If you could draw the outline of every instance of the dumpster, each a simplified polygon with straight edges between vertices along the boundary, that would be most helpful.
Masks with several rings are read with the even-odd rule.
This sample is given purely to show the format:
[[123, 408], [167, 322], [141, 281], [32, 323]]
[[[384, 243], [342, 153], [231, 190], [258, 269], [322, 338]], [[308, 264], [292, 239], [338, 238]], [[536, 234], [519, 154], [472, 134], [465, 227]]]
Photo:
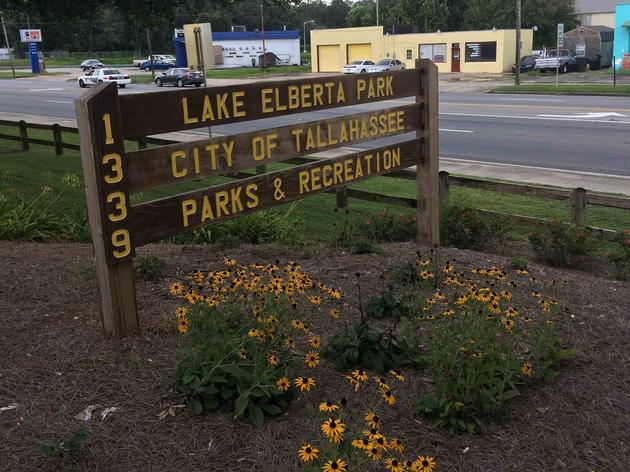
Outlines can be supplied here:
[[588, 58], [584, 57], [577, 57], [576, 60], [576, 72], [585, 72], [588, 61]]

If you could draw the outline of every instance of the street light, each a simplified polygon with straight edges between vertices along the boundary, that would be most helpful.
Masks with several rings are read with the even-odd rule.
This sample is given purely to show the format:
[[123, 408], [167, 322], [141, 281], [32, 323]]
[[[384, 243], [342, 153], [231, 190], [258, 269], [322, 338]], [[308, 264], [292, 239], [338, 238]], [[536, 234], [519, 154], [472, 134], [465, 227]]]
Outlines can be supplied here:
[[306, 25], [310, 23], [315, 23], [315, 20], [308, 20], [303, 23], [303, 31], [304, 29], [303, 38], [303, 51], [306, 55], [307, 52], [306, 47]]

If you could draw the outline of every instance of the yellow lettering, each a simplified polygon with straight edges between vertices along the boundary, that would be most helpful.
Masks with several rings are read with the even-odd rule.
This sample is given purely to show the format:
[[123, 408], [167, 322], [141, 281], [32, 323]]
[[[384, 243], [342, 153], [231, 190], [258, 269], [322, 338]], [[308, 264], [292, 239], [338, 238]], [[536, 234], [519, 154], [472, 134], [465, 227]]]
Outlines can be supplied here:
[[258, 161], [265, 159], [265, 151], [264, 146], [265, 148], [264, 138], [257, 136], [252, 139], [252, 146], [253, 160]]
[[386, 170], [390, 168], [391, 168], [392, 162], [391, 150], [385, 150], [383, 153], [383, 168]]
[[205, 146], [205, 150], [209, 152], [210, 152], [211, 160], [211, 166], [213, 170], [214, 170], [218, 169], [216, 152], [219, 147], [219, 144], [209, 144]]
[[301, 104], [303, 108], [312, 107], [312, 102], [310, 101], [311, 97], [311, 90], [312, 86], [309, 84], [303, 84], [305, 85], [301, 85]]
[[258, 189], [257, 184], [248, 184], [245, 189], [248, 200], [246, 203], [246, 206], [251, 209], [256, 207], [259, 203], [259, 199], [255, 192]]
[[392, 149], [392, 153], [393, 161], [394, 166], [397, 167], [401, 165], [400, 154], [400, 148], [398, 147], [394, 148], [396, 149]]
[[273, 89], [269, 88], [265, 88], [261, 90], [262, 112], [265, 113], [269, 113], [274, 111], [274, 107], [272, 106], [273, 102], [273, 97], [271, 96], [273, 93]]
[[378, 117], [376, 116], [371, 116], [370, 119], [370, 136], [374, 136], [378, 135], [379, 131], [378, 126]]
[[342, 82], [339, 82], [339, 86], [337, 94], [337, 103], [342, 103], [346, 101], [345, 97], [345, 93], [344, 89], [343, 84]]
[[315, 142], [313, 135], [312, 128], [308, 128], [307, 131], [307, 137], [306, 141], [305, 150], [313, 149], [316, 147]]
[[327, 164], [323, 166], [322, 171], [322, 178], [323, 184], [325, 187], [329, 187], [334, 184], [330, 174], [332, 174], [333, 170], [333, 167], [329, 164]]
[[319, 83], [315, 83], [314, 85], [313, 83], [313, 94], [314, 106], [323, 105], [322, 97], [323, 93], [323, 85]]
[[278, 137], [277, 133], [272, 133], [267, 135], [266, 136], [266, 154], [268, 158], [271, 158], [272, 150], [273, 149], [277, 148], [277, 137]]
[[318, 125], [316, 126], [317, 134], [317, 148], [321, 148], [326, 146], [326, 143], [322, 140], [321, 129], [320, 125]]
[[189, 117], [188, 110], [188, 104], [187, 97], [183, 97], [182, 100], [183, 115], [184, 119], [184, 124], [191, 124], [196, 123], [199, 121], [197, 117]]
[[199, 150], [197, 147], [196, 147], [194, 148], [193, 149], [193, 157], [195, 174], [199, 174], [200, 172]]
[[242, 188], [241, 186], [237, 186], [239, 187], [229, 189], [231, 194], [230, 197], [232, 205], [232, 213], [234, 214], [238, 212], [243, 210], [243, 206], [240, 195]]
[[111, 118], [109, 113], [105, 113], [102, 118], [104, 122], [105, 130], [105, 144], [108, 145], [114, 144], [114, 140], [112, 132], [111, 122]]
[[202, 121], [215, 120], [215, 116], [214, 113], [209, 96], [206, 95], [204, 98], [204, 101], [202, 117]]
[[363, 119], [361, 123], [361, 133], [360, 135], [362, 139], [365, 138], [369, 137], [367, 123], [365, 119]]
[[383, 77], [378, 77], [377, 80], [377, 93], [379, 97], [384, 96], [385, 96], [385, 78]]
[[351, 159], [346, 159], [343, 164], [344, 164], [344, 180], [347, 181], [353, 180], [354, 176], [353, 178], [352, 171], [353, 171], [352, 166], [353, 160]]
[[371, 174], [371, 160], [373, 156], [370, 154], [368, 154], [363, 156], [367, 164], [367, 173], [368, 175]]
[[350, 128], [349, 133], [349, 138], [351, 141], [356, 140], [359, 138], [359, 125], [358, 120], [354, 119], [351, 119], [349, 123]]
[[295, 129], [291, 131], [293, 132], [292, 133], [295, 138], [295, 143], [296, 151], [299, 152], [301, 151], [301, 142], [300, 138], [304, 130], [300, 129]]
[[216, 217], [218, 218], [222, 216], [222, 211], [227, 217], [230, 214], [227, 206], [229, 199], [229, 195], [227, 191], [218, 191], [215, 193]]
[[218, 118], [220, 119], [226, 117], [224, 118], [228, 118], [230, 117], [229, 112], [227, 108], [226, 103], [228, 97], [228, 93], [224, 93], [217, 97], [217, 108]]
[[379, 116], [380, 132], [381, 134], [385, 134], [387, 131], [387, 115], [384, 114], [380, 114]]
[[360, 158], [357, 158], [356, 163], [355, 176], [353, 176], [357, 179], [363, 176], [363, 171]]
[[312, 169], [311, 170], [311, 190], [317, 190], [321, 189], [320, 179], [321, 177], [320, 172], [321, 174], [321, 168], [317, 167]]
[[232, 167], [232, 156], [234, 145], [234, 141], [233, 140], [226, 142], [222, 143], [223, 148], [226, 154], [227, 165], [228, 167]]
[[346, 122], [344, 121], [341, 122], [341, 127], [339, 141], [340, 143], [347, 142], [348, 140], [348, 135], [346, 127]]
[[214, 219], [214, 217], [208, 196], [204, 196], [203, 199], [202, 211], [201, 222], [204, 222], [210, 219]]
[[299, 186], [299, 190], [300, 194], [306, 193], [309, 192], [308, 181], [309, 183], [309, 175], [308, 171], [300, 171], [298, 175]]
[[399, 131], [404, 130], [404, 111], [401, 110], [396, 113], [397, 125], [397, 130]]
[[333, 168], [334, 184], [336, 185], [343, 182], [342, 171], [343, 173], [343, 164], [340, 162], [337, 162], [333, 163]]
[[177, 158], [187, 158], [185, 151], [174, 151], [171, 155], [171, 166], [172, 174], [174, 178], [179, 178], [183, 177], [187, 175], [187, 168], [178, 169], [177, 164]]
[[288, 91], [289, 109], [294, 109], [299, 108], [300, 103], [299, 98], [299, 87], [297, 86], [289, 86]]
[[119, 250], [113, 251], [113, 256], [119, 259], [125, 257], [130, 254], [131, 250], [131, 246], [129, 232], [127, 229], [118, 229], [112, 232], [111, 238], [112, 246]]
[[364, 79], [358, 79], [357, 84], [357, 101], [361, 100], [361, 96], [362, 92], [364, 92], [366, 88], [366, 83]]
[[393, 83], [393, 76], [390, 76], [386, 77], [386, 94], [389, 95], [394, 95], [392, 83]]
[[108, 203], [112, 203], [115, 199], [117, 202], [115, 205], [115, 209], [119, 212], [118, 214], [110, 213], [108, 214], [108, 218], [113, 222], [120, 221], [125, 219], [127, 215], [126, 200], [124, 192], [116, 191], [118, 192], [113, 192], [107, 195], [106, 199]]
[[195, 199], [187, 199], [182, 201], [182, 206], [183, 226], [188, 228], [189, 224], [189, 217], [195, 214], [197, 210], [197, 205]]
[[329, 123], [327, 126], [328, 145], [333, 145], [338, 143], [337, 139], [333, 139], [332, 127]]
[[390, 111], [387, 115], [388, 119], [388, 131], [395, 131], [396, 126], [395, 117], [395, 113], [391, 112]]
[[244, 108], [243, 110], [244, 105], [244, 101], [243, 99], [245, 95], [245, 91], [240, 91], [232, 93], [233, 116], [236, 117], [242, 117], [246, 115]]
[[280, 96], [280, 92], [279, 88], [275, 88], [275, 107], [276, 111], [283, 111], [287, 109], [287, 105], [281, 105]]
[[323, 85], [326, 87], [327, 91], [327, 102], [328, 104], [332, 103], [332, 90], [334, 86], [334, 82], [327, 82]]
[[369, 81], [368, 92], [368, 98], [374, 98], [375, 96], [374, 82], [371, 78]]

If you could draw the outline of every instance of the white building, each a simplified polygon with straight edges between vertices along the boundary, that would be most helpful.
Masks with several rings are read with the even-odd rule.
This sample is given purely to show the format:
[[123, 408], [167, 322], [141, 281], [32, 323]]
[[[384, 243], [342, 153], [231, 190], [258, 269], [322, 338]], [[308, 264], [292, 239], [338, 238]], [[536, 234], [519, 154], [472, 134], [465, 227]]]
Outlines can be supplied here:
[[[217, 53], [220, 45], [222, 52], [222, 63], [226, 66], [259, 66], [259, 56], [263, 53], [262, 32], [212, 32], [212, 43], [215, 49], [216, 63], [221, 64]], [[278, 65], [300, 65], [300, 39], [298, 30], [288, 30], [284, 31], [264, 31], [265, 52], [276, 54]]]
[[581, 26], [605, 26], [615, 28], [615, 9], [617, 4], [629, 3], [630, 0], [576, 0], [575, 5], [576, 12]]
[[13, 48], [10, 49], [6, 48], [0, 48], [0, 60], [9, 60], [10, 58], [10, 53], [13, 52]]

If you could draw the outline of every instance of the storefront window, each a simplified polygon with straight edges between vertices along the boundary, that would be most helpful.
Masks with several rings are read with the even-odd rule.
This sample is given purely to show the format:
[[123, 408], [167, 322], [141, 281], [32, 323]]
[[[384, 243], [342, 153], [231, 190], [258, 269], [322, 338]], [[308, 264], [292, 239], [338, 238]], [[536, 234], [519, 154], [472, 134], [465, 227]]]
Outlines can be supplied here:
[[466, 62], [496, 62], [496, 42], [480, 42], [478, 43], [466, 43], [465, 48], [465, 58]]
[[429, 59], [436, 63], [446, 63], [446, 44], [424, 44], [420, 46], [420, 58], [424, 58]]
[[413, 58], [413, 50], [411, 49], [407, 49], [406, 52], [406, 59], [409, 60]]

